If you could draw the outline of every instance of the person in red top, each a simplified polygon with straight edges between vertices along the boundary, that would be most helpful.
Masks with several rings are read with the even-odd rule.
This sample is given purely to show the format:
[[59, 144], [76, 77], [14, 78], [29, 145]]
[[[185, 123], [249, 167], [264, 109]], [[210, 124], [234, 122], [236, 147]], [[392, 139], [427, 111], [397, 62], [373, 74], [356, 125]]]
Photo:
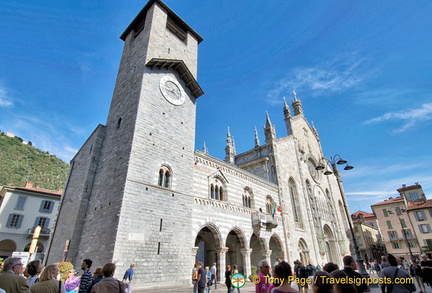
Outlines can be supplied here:
[[258, 275], [260, 279], [260, 283], [256, 283], [255, 290], [256, 293], [266, 293], [270, 292], [268, 290], [270, 285], [268, 281], [269, 273], [270, 266], [266, 260], [261, 260], [258, 265], [260, 270], [260, 272]]

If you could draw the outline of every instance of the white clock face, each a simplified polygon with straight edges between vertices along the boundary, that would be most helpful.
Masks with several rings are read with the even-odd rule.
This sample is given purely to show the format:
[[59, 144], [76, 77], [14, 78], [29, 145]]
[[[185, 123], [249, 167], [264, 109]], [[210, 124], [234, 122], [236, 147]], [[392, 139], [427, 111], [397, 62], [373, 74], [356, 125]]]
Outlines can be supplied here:
[[163, 76], [160, 81], [160, 91], [167, 101], [174, 105], [180, 105], [184, 103], [185, 99], [185, 93], [182, 87], [179, 83], [174, 77], [170, 76]]

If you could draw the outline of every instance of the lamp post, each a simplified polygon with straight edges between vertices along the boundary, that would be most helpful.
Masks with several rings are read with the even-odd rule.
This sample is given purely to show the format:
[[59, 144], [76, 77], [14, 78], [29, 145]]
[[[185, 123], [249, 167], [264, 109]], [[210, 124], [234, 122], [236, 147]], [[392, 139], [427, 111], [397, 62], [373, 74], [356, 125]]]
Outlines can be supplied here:
[[335, 175], [338, 186], [343, 202], [345, 213], [348, 223], [352, 238], [352, 240], [356, 256], [356, 261], [358, 265], [359, 271], [362, 276], [366, 278], [370, 278], [370, 277], [366, 270], [364, 265], [364, 261], [361, 256], [354, 230], [352, 225], [347, 203], [345, 195], [342, 184], [342, 180], [338, 170], [336, 164], [341, 165], [345, 165], [344, 170], [350, 170], [354, 168], [353, 166], [349, 165], [347, 161], [341, 158], [338, 154], [330, 158], [330, 160], [323, 158], [332, 166], [332, 171], [328, 170], [324, 165], [318, 165], [315, 170], [325, 170], [323, 174], [327, 176], [333, 174]]

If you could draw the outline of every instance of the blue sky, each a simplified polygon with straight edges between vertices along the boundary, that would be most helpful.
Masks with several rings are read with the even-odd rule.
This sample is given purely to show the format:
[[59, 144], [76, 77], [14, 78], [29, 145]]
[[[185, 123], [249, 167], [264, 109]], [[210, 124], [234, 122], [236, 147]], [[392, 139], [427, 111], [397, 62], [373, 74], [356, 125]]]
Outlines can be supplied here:
[[[328, 157], [339, 154], [356, 167], [352, 171], [341, 171], [351, 211], [361, 210], [370, 211], [370, 205], [397, 194], [396, 188], [420, 182], [428, 198], [432, 191], [431, 153], [432, 129], [432, 1], [299, 1], [283, 0], [261, 1], [231, 1], [165, 0], [167, 4], [205, 39], [199, 46], [198, 81], [206, 94], [198, 99], [196, 148], [201, 150], [205, 141], [211, 155], [223, 159], [227, 126], [235, 139], [238, 154], [254, 147], [254, 128], [257, 126], [262, 143], [266, 110], [275, 126], [278, 138], [286, 135], [282, 112], [284, 95], [291, 103], [293, 89], [302, 101], [306, 118], [314, 123], [322, 142], [324, 154]], [[123, 45], [119, 36], [144, 5], [146, 1], [63, 1], [18, 1], [0, 0], [0, 130], [13, 133], [68, 162], [98, 124], [105, 124]]]

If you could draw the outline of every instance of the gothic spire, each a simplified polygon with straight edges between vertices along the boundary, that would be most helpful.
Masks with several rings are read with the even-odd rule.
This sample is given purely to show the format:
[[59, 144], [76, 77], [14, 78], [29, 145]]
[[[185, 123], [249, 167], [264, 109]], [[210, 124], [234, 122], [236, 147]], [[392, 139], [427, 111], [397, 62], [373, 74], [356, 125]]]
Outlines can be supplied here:
[[284, 96], [283, 100], [284, 98], [284, 108], [283, 110], [285, 119], [289, 118], [291, 114], [290, 111], [289, 107], [286, 101], [286, 99]]
[[302, 103], [297, 97], [297, 95], [295, 91], [293, 91], [294, 97], [294, 99], [292, 104], [294, 111], [294, 115], [303, 115], [302, 104]]
[[276, 139], [275, 127], [272, 124], [270, 120], [270, 118], [268, 113], [266, 110], [266, 125], [264, 126], [264, 130], [266, 139], [265, 142], [268, 143], [273, 140]]
[[255, 128], [255, 147], [259, 147], [260, 145], [260, 143], [257, 130], [256, 125]]
[[206, 146], [206, 142], [204, 140], [203, 152], [206, 154], [208, 154], [208, 150]]
[[225, 161], [230, 163], [234, 163], [235, 161], [235, 156], [236, 152], [234, 144], [234, 140], [231, 137], [230, 130], [228, 126], [227, 138], [226, 141], [227, 144], [225, 148], [226, 158], [225, 156]]

